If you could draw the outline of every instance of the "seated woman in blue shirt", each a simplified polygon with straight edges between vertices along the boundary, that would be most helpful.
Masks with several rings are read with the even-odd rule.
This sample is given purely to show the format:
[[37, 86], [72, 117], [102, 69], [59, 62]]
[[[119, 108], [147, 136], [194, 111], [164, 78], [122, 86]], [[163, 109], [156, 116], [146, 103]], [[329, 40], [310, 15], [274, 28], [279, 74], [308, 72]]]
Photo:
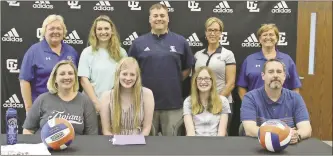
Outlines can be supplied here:
[[216, 87], [216, 78], [213, 72], [209, 67], [203, 66], [198, 69], [192, 78], [191, 89], [191, 96], [187, 97], [184, 102], [183, 109], [184, 120], [186, 131], [186, 136], [227, 136], [227, 130], [228, 114], [231, 113], [229, 103], [227, 98], [218, 94]]

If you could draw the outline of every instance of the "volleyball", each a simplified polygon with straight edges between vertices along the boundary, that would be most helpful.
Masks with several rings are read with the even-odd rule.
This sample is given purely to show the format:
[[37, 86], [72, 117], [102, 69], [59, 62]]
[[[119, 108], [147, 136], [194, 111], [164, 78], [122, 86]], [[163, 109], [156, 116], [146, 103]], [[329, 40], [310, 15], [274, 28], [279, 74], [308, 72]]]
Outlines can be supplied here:
[[61, 118], [53, 118], [43, 125], [41, 132], [41, 138], [44, 144], [51, 150], [61, 150], [65, 149], [71, 144], [74, 139], [75, 135], [75, 132], [73, 127], [71, 123], [65, 119]]

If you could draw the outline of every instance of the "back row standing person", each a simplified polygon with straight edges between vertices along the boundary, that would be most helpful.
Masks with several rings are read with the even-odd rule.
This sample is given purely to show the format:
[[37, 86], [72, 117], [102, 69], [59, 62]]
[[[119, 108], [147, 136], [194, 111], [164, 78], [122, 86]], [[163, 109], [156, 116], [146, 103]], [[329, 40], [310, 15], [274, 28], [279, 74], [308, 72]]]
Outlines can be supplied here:
[[149, 18], [149, 22], [151, 26], [151, 32], [145, 34], [134, 40], [129, 50], [128, 55], [134, 57], [138, 62], [141, 70], [142, 78], [142, 84], [153, 91], [155, 102], [155, 109], [153, 117], [153, 125], [157, 131], [161, 128], [162, 135], [169, 136], [174, 135], [174, 128], [176, 124], [182, 120], [182, 106], [183, 102], [182, 91], [182, 81], [189, 75], [190, 70], [194, 63], [194, 58], [188, 43], [184, 37], [169, 30], [168, 27], [169, 19], [167, 7], [158, 3], [151, 6], [149, 10], [150, 14]]
[[267, 60], [273, 59], [277, 59], [281, 61], [285, 64], [286, 68], [286, 79], [283, 85], [283, 87], [294, 91], [298, 93], [301, 87], [301, 83], [298, 75], [295, 63], [289, 55], [279, 51], [276, 46], [279, 40], [279, 30], [275, 24], [264, 24], [258, 29], [257, 34], [261, 47], [261, 51], [254, 53], [250, 55], [243, 61], [237, 82], [239, 95], [242, 100], [245, 94], [250, 91], [264, 86], [264, 82], [262, 78], [261, 72], [264, 65]]
[[25, 106], [26, 113], [28, 113], [37, 97], [42, 94], [48, 91], [47, 86], [47, 82], [50, 76], [51, 72], [53, 68], [59, 61], [64, 60], [71, 60], [76, 67], [77, 67], [79, 56], [76, 50], [71, 46], [63, 42], [67, 32], [66, 26], [64, 22], [64, 18], [59, 15], [54, 14], [50, 15], [43, 21], [41, 33], [41, 41], [32, 45], [27, 51], [24, 56], [21, 66], [21, 71], [19, 75], [21, 93]]
[[[200, 67], [205, 66], [209, 67], [213, 71], [216, 76], [216, 86], [218, 94], [227, 98], [230, 105], [231, 112], [233, 112], [232, 108], [233, 104], [233, 101], [231, 93], [234, 88], [235, 84], [236, 70], [236, 61], [233, 52], [223, 47], [219, 42], [221, 36], [224, 28], [223, 21], [216, 17], [211, 17], [206, 20], [205, 25], [205, 37], [208, 43], [208, 47], [197, 52], [196, 52], [194, 56], [196, 60], [195, 67], [196, 72]], [[230, 113], [228, 119], [228, 128], [231, 122], [232, 113]]]
[[114, 83], [115, 73], [117, 64], [123, 57], [127, 57], [126, 51], [122, 48], [119, 40], [119, 36], [115, 25], [107, 15], [101, 15], [95, 19], [91, 28], [89, 35], [89, 42], [90, 46], [84, 49], [81, 54], [78, 69], [78, 75], [81, 79], [80, 78], [80, 82], [84, 90], [84, 91], [93, 102], [97, 112], [99, 112], [101, 105], [100, 98], [103, 92], [113, 89]]

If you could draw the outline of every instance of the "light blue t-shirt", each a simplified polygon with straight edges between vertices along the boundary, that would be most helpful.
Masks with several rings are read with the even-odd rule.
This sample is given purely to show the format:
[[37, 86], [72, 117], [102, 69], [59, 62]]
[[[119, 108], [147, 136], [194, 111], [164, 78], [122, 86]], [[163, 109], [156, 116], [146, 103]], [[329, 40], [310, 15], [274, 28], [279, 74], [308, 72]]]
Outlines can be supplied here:
[[[92, 47], [90, 46], [86, 48], [85, 48], [81, 54], [79, 63], [78, 68], [78, 76], [83, 77], [87, 77], [90, 81], [94, 88], [95, 93], [98, 98], [100, 98], [100, 97], [104, 91], [110, 90], [113, 88], [114, 84], [115, 73], [118, 62], [117, 62], [113, 59], [109, 57], [107, 50], [103, 48], [99, 48], [97, 52], [93, 52]], [[123, 57], [127, 57], [127, 53], [126, 53], [125, 49], [124, 49], [120, 47], [121, 56]]]

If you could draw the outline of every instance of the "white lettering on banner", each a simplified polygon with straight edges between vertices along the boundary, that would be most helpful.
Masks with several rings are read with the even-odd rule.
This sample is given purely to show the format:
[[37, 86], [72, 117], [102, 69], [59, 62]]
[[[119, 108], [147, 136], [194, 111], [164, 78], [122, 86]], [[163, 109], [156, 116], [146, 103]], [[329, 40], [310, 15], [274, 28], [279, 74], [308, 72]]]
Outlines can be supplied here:
[[83, 124], [83, 120], [82, 120], [81, 116], [75, 115], [73, 115], [69, 113], [65, 114], [65, 111], [62, 112], [54, 110], [50, 116], [48, 116], [48, 120], [55, 118], [62, 118], [67, 120], [72, 124]]
[[247, 8], [249, 11], [250, 12], [260, 12], [260, 8], [258, 8], [258, 3], [257, 5], [258, 1], [247, 1]]
[[282, 46], [287, 46], [288, 44], [288, 42], [286, 40], [286, 33], [284, 32], [279, 32], [279, 40], [277, 45]]
[[203, 46], [203, 44], [199, 39], [196, 33], [194, 33], [187, 39], [187, 43], [188, 42], [190, 46]]
[[93, 8], [93, 10], [106, 11], [114, 11], [114, 7], [112, 7], [109, 1], [100, 1], [97, 3], [96, 4]]
[[199, 7], [199, 3], [195, 1], [188, 1], [188, 7], [190, 10], [191, 11], [201, 11], [201, 7]]
[[14, 1], [7, 1], [10, 7], [11, 6], [20, 6], [20, 2]]
[[21, 103], [20, 102], [16, 94], [13, 94], [8, 100], [7, 99], [3, 105], [4, 108], [24, 108], [24, 105]]
[[221, 35], [220, 40], [220, 44], [223, 45], [229, 45], [229, 41], [227, 39], [228, 32], [222, 32]]
[[168, 12], [174, 12], [175, 9], [171, 7], [170, 3], [168, 2], [170, 1], [161, 1], [160, 4], [164, 5], [168, 8]]
[[70, 7], [72, 9], [81, 9], [81, 5], [79, 5], [79, 1], [68, 1], [67, 3]]
[[68, 44], [83, 44], [83, 40], [81, 40], [77, 32], [75, 31], [77, 30], [73, 30], [63, 41]]
[[36, 33], [36, 37], [39, 39], [41, 39], [42, 35], [41, 37], [41, 32], [42, 28], [37, 28]]
[[134, 32], [130, 35], [128, 35], [130, 36], [126, 38], [124, 42], [123, 40], [123, 45], [132, 45], [132, 43], [137, 37], [138, 39], [138, 34], [135, 32]]
[[2, 41], [15, 42], [21, 42], [23, 41], [22, 37], [21, 39], [15, 28], [13, 28], [5, 34], [4, 33], [4, 37], [2, 37]]
[[217, 5], [215, 7], [213, 10], [214, 13], [233, 13], [233, 9], [231, 9], [227, 1], [223, 1], [221, 2]]
[[273, 13], [291, 13], [291, 9], [289, 9], [285, 1], [281, 1], [277, 3], [271, 11]]
[[53, 5], [49, 3], [51, 2], [47, 1], [35, 1], [35, 4], [33, 4], [33, 8], [48, 9], [53, 9]]
[[248, 38], [247, 36], [247, 40], [246, 38], [243, 43], [240, 45], [243, 47], [260, 47], [260, 46], [259, 42], [254, 33], [252, 33]]
[[128, 7], [130, 7], [130, 10], [141, 10], [141, 6], [139, 6], [139, 2], [135, 1], [128, 1]]
[[18, 70], [17, 59], [7, 59], [6, 62], [6, 66], [10, 73], [19, 73], [20, 71], [20, 70], [19, 68]]

